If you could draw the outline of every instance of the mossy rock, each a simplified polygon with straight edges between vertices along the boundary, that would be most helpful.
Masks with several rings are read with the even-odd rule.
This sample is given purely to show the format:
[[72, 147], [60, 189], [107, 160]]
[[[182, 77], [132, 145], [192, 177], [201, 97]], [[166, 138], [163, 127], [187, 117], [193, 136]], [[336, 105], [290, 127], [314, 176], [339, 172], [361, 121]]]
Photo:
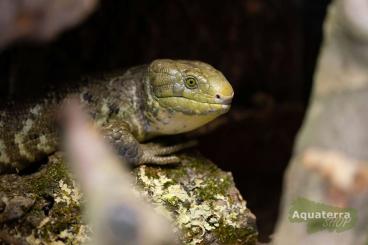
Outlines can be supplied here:
[[[254, 215], [246, 208], [246, 204], [235, 186], [231, 173], [224, 172], [215, 165], [197, 153], [187, 153], [180, 155], [183, 162], [179, 165], [162, 167], [152, 166], [141, 166], [131, 171], [136, 178], [138, 191], [156, 206], [157, 211], [171, 219], [176, 226], [175, 230], [183, 244], [256, 244], [257, 234]], [[49, 158], [49, 162], [36, 172], [28, 175], [20, 175], [12, 174], [0, 176], [0, 241], [6, 244], [79, 244], [88, 241], [90, 229], [83, 221], [81, 214], [81, 207], [83, 203], [83, 197], [65, 165], [62, 155], [58, 153]]]

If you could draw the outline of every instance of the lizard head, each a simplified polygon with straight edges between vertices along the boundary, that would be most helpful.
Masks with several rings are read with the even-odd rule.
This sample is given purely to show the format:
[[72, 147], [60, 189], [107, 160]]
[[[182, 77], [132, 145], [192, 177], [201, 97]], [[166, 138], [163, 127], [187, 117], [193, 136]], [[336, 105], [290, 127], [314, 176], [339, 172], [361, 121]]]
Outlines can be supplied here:
[[175, 132], [167, 132], [168, 133], [175, 133], [188, 131], [201, 126], [204, 124], [225, 113], [229, 110], [234, 93], [232, 87], [222, 73], [211, 66], [205, 63], [198, 61], [160, 59], [152, 62], [148, 68], [148, 77], [152, 95], [155, 101], [157, 101], [161, 108], [166, 108], [167, 114], [160, 117], [165, 121], [165, 128], [169, 131], [170, 125]]

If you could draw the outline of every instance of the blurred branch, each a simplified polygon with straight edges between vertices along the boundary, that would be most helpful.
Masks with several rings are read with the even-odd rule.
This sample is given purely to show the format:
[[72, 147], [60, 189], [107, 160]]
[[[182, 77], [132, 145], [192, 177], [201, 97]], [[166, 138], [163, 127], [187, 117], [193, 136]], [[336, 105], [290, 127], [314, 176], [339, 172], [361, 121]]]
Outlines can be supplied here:
[[62, 31], [79, 23], [95, 9], [97, 2], [97, 0], [21, 0], [0, 0], [0, 49], [8, 45], [17, 40], [28, 40], [45, 41], [53, 38]]
[[[284, 189], [281, 213], [276, 232], [274, 244], [367, 244], [368, 212], [367, 208], [368, 178], [368, 83], [368, 4], [366, 0], [336, 0], [330, 5], [327, 18], [324, 27], [324, 42], [320, 54], [318, 68], [315, 74], [314, 88], [309, 109], [295, 146], [294, 155], [288, 168], [284, 180]], [[357, 223], [349, 230], [340, 233], [330, 232], [321, 232], [313, 234], [308, 234], [305, 224], [294, 224], [289, 221], [288, 213], [291, 205], [298, 197], [306, 198], [312, 201], [343, 208], [354, 208], [358, 214]]]
[[64, 144], [70, 163], [71, 168], [79, 181], [87, 199], [87, 219], [92, 225], [94, 235], [92, 244], [126, 244], [153, 245], [176, 244], [173, 228], [168, 220], [154, 211], [154, 207], [139, 198], [133, 190], [133, 185], [134, 181], [127, 169], [104, 141], [95, 128], [88, 121], [80, 106], [75, 101], [70, 103], [66, 104], [64, 111], [65, 140]]

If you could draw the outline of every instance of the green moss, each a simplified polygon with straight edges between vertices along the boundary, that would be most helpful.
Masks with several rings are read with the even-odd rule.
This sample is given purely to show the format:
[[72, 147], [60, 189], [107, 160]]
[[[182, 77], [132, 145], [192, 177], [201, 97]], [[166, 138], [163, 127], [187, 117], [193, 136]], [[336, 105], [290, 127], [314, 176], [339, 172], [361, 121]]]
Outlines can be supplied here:
[[52, 164], [48, 164], [45, 170], [44, 171], [48, 173], [46, 174], [39, 174], [37, 177], [30, 179], [28, 186], [30, 191], [31, 191], [38, 194], [38, 195], [49, 194], [49, 193], [54, 191], [58, 186], [58, 184], [59, 180], [63, 179], [65, 181], [70, 184], [71, 183], [69, 170], [61, 159], [58, 158], [53, 160], [55, 162]]
[[195, 190], [198, 197], [203, 200], [214, 200], [216, 196], [221, 195], [225, 195], [231, 184], [232, 178], [229, 176], [212, 176], [214, 177], [204, 179], [203, 182], [200, 187]]
[[236, 228], [231, 226], [226, 226], [222, 220], [219, 225], [218, 229], [214, 230], [214, 232], [218, 238], [221, 243], [226, 244], [239, 244], [236, 242], [240, 241], [244, 241], [240, 244], [256, 244], [257, 240], [258, 233], [257, 232], [253, 227], [249, 226], [244, 227], [240, 228]]

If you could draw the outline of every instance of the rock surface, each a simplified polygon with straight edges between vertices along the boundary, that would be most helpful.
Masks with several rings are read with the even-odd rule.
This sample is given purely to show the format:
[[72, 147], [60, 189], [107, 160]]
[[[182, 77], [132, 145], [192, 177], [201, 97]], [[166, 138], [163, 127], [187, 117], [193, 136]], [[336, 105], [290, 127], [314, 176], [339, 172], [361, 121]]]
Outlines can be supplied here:
[[[246, 203], [235, 186], [231, 173], [222, 171], [199, 154], [193, 152], [180, 155], [183, 160], [181, 165], [168, 167], [141, 166], [132, 171], [133, 176], [136, 176], [137, 192], [153, 203], [158, 211], [172, 220], [175, 225], [175, 231], [184, 244], [255, 244], [257, 239], [257, 231], [255, 225], [255, 217], [246, 207]], [[83, 196], [64, 163], [62, 154], [57, 153], [49, 158], [49, 162], [34, 173], [25, 175], [17, 175], [13, 174], [0, 176], [0, 240], [7, 244], [80, 244], [89, 240], [90, 227], [84, 223], [81, 214], [81, 206], [83, 206]]]

